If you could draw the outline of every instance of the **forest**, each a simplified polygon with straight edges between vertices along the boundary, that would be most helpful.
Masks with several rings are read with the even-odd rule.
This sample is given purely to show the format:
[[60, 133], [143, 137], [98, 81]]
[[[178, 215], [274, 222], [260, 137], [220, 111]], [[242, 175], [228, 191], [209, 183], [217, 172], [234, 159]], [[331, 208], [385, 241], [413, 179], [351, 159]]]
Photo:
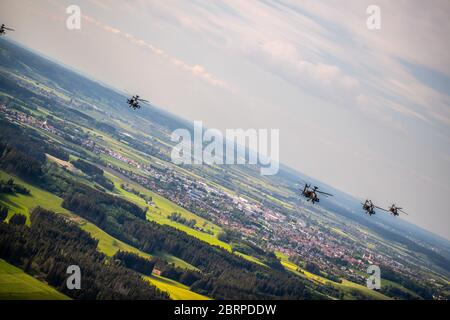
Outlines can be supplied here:
[[41, 137], [38, 133], [31, 129], [23, 128], [11, 123], [0, 117], [0, 126], [2, 129], [0, 135], [0, 167], [6, 171], [12, 173], [29, 180], [37, 181], [43, 174], [42, 167], [46, 160], [46, 153], [50, 154], [60, 159], [65, 160], [69, 160], [69, 154], [57, 146], [51, 144]]

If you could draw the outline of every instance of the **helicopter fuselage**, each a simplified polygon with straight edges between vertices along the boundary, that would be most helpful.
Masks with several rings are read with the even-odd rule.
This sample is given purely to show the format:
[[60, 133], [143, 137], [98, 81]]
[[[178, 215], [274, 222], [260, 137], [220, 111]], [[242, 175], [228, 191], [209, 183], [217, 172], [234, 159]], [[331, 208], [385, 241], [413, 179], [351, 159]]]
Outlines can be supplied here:
[[302, 195], [309, 199], [308, 200], [308, 201], [312, 201], [313, 203], [317, 202], [321, 201], [320, 200], [317, 195], [315, 191], [310, 189], [307, 187], [305, 187], [302, 192]]
[[369, 202], [366, 201], [366, 202], [362, 204], [363, 211], [364, 210], [365, 210], [367, 214], [371, 215], [375, 214], [374, 207], [373, 203]]

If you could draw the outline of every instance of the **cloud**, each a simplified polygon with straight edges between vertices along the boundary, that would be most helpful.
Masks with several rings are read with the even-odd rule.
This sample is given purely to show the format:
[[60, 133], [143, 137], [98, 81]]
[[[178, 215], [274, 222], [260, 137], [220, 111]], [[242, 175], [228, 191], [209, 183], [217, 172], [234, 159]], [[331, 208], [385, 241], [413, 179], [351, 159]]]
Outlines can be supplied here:
[[111, 6], [110, 8], [109, 3], [104, 2], [106, 1], [96, 0], [90, 0], [88, 1], [102, 9], [111, 9]]
[[[200, 4], [175, 1], [177, 5], [162, 3], [153, 6], [152, 10], [158, 12], [157, 17], [209, 40], [211, 45], [233, 52], [268, 72], [283, 79], [303, 91], [328, 101], [337, 106], [356, 107], [360, 110], [369, 110], [375, 102], [379, 103], [376, 109], [381, 121], [387, 118], [397, 121], [395, 115], [412, 118], [431, 126], [450, 125], [450, 101], [449, 96], [430, 87], [418, 79], [400, 62], [399, 57], [413, 65], [420, 65], [450, 75], [449, 43], [444, 40], [450, 32], [449, 2], [436, 0], [436, 7], [420, 1], [396, 2], [381, 0], [376, 4], [381, 7], [382, 29], [376, 32], [366, 29], [366, 8], [372, 3], [367, 0], [347, 0], [344, 6], [341, 2], [306, 0], [301, 2], [285, 0], [269, 2], [232, 0], [227, 2], [215, 1]], [[371, 101], [365, 108], [360, 108], [362, 101]], [[363, 96], [367, 99], [357, 98]]]
[[301, 87], [309, 93], [314, 94], [323, 98], [327, 96], [335, 102], [348, 103], [352, 103], [356, 97], [360, 84], [359, 80], [348, 75], [339, 67], [335, 65], [322, 62], [311, 62], [303, 58], [295, 47], [289, 43], [276, 41], [269, 41], [255, 48], [249, 53], [252, 57], [271, 70], [272, 73], [276, 74], [292, 84]]
[[129, 33], [124, 32], [118, 29], [103, 23], [87, 15], [83, 15], [84, 19], [89, 22], [109, 33], [120, 36], [133, 44], [143, 48], [149, 49], [154, 54], [164, 59], [180, 69], [188, 72], [195, 77], [201, 79], [210, 85], [224, 89], [232, 93], [236, 93], [236, 89], [234, 88], [226, 82], [218, 78], [208, 71], [204, 66], [197, 64], [191, 65], [181, 60], [171, 56], [161, 49], [141, 39], [140, 39]]

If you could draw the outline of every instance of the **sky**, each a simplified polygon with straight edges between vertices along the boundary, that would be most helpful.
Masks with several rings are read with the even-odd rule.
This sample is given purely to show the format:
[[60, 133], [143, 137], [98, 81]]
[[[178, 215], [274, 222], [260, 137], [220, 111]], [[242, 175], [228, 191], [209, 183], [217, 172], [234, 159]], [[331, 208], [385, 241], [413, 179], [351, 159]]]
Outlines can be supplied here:
[[[450, 191], [450, 44], [450, 2], [445, 0], [422, 1], [418, 0], [399, 1], [379, 0], [232, 1], [69, 0], [1, 0], [0, 5], [0, 21], [17, 29], [7, 36], [20, 43], [118, 89], [138, 93], [159, 107], [192, 121], [203, 121], [204, 126], [221, 130], [239, 128], [280, 129], [280, 162], [361, 199], [370, 198], [379, 206], [387, 206], [394, 202], [410, 213], [404, 219], [450, 239], [450, 217], [447, 202]], [[69, 30], [66, 26], [68, 5], [79, 5], [82, 15], [81, 30]], [[380, 7], [381, 29], [371, 30], [366, 27], [368, 16], [366, 9], [370, 4]]]

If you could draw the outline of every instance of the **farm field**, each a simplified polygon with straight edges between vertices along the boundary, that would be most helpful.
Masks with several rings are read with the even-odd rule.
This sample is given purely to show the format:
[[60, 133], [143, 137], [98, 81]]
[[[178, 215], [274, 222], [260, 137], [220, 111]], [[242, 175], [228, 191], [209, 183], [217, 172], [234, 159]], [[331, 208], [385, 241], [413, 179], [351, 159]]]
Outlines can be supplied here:
[[[231, 245], [219, 240], [217, 236], [221, 230], [220, 227], [207, 220], [192, 213], [170, 201], [149, 190], [128, 181], [123, 181], [118, 177], [110, 173], [106, 173], [106, 176], [114, 182], [115, 190], [126, 199], [139, 205], [142, 207], [148, 207], [147, 216], [149, 220], [160, 224], [164, 224], [173, 227], [212, 245], [219, 246], [231, 252]], [[210, 230], [213, 234], [209, 234], [189, 227], [171, 220], [167, 216], [174, 212], [180, 213], [183, 218], [190, 219], [195, 219], [197, 222], [196, 226], [203, 228], [206, 230]], [[151, 196], [156, 207], [148, 206], [143, 199], [132, 193], [125, 190], [119, 186], [123, 183], [127, 183], [135, 189], [149, 196]]]
[[[35, 207], [40, 206], [67, 215], [73, 221], [79, 224], [80, 227], [87, 232], [95, 239], [99, 241], [97, 249], [106, 255], [112, 257], [118, 250], [134, 253], [149, 260], [152, 256], [111, 236], [93, 224], [79, 217], [67, 210], [61, 207], [62, 199], [42, 189], [35, 187], [19, 178], [0, 171], [0, 179], [6, 179], [13, 178], [15, 182], [24, 186], [30, 190], [30, 195], [2, 195], [0, 199], [0, 204], [7, 206], [10, 210], [10, 217], [13, 213], [20, 213], [26, 215], [29, 223], [29, 211]], [[23, 289], [26, 293], [26, 285], [17, 285], [23, 279], [32, 279], [39, 283], [41, 282], [24, 273], [18, 268], [14, 267], [18, 273], [20, 270], [25, 276], [19, 277], [15, 281], [13, 276], [3, 272], [0, 275], [0, 298], [20, 299], [21, 294], [26, 298], [24, 294], [15, 291], [16, 285], [19, 291]], [[201, 296], [191, 292], [187, 288], [177, 286], [175, 282], [166, 281], [161, 277], [158, 284], [164, 287], [165, 291], [171, 295], [185, 297], [179, 299], [200, 299]], [[160, 257], [166, 261], [180, 268], [194, 270], [198, 269], [182, 260], [169, 254], [160, 252], [154, 255]], [[39, 290], [35, 292], [30, 290], [29, 299], [40, 299], [37, 295], [41, 294]], [[50, 289], [49, 294], [43, 291], [44, 299], [57, 299], [50, 296], [52, 292]], [[6, 267], [8, 263], [4, 261], [5, 270], [13, 270]], [[30, 288], [39, 286], [33, 283]], [[190, 292], [194, 298], [189, 298]], [[44, 289], [45, 284], [41, 283]], [[11, 282], [11, 286], [6, 285]]]
[[210, 300], [210, 298], [196, 293], [189, 290], [190, 288], [180, 283], [167, 278], [162, 277], [157, 275], [153, 275], [151, 276], [145, 276], [144, 279], [154, 285], [162, 291], [168, 292], [171, 299], [176, 300]]
[[29, 211], [38, 206], [54, 211], [54, 212], [68, 214], [69, 211], [61, 207], [62, 199], [46, 191], [36, 187], [28, 183], [17, 177], [4, 172], [5, 171], [0, 171], [0, 179], [4, 180], [8, 180], [9, 178], [13, 178], [15, 182], [24, 186], [30, 190], [30, 195], [24, 195], [20, 194], [8, 195], [4, 194], [0, 195], [0, 204], [9, 208], [8, 220], [12, 215], [14, 213], [19, 213], [27, 216], [27, 224], [29, 224]]
[[20, 269], [12, 265], [1, 259], [0, 260], [0, 300], [69, 300], [70, 298], [59, 292], [55, 289], [45, 283], [38, 280], [27, 274]]
[[343, 279], [341, 283], [335, 282], [328, 279], [324, 277], [314, 274], [303, 269], [293, 263], [289, 261], [287, 256], [281, 253], [277, 252], [277, 255], [280, 259], [282, 264], [286, 269], [299, 276], [323, 285], [328, 284], [340, 289], [344, 292], [344, 299], [351, 296], [346, 294], [349, 293], [353, 290], [356, 291], [365, 296], [369, 299], [384, 300], [389, 300], [392, 299], [378, 292], [356, 283]]
[[[82, 229], [89, 233], [93, 238], [99, 241], [97, 249], [101, 252], [108, 256], [112, 256], [119, 250], [135, 253], [145, 258], [151, 258], [151, 255], [144, 252], [119, 240], [114, 238], [92, 223], [72, 213], [61, 206], [62, 199], [53, 194], [32, 185], [13, 175], [0, 171], [0, 179], [6, 180], [12, 177], [16, 183], [24, 186], [30, 190], [30, 195], [23, 195], [19, 194], [13, 195], [0, 195], [0, 204], [8, 207], [10, 211], [8, 218], [15, 213], [19, 213], [27, 216], [27, 222], [29, 225], [29, 211], [38, 206], [60, 213], [64, 214], [79, 225]], [[168, 262], [173, 264], [178, 267], [188, 269], [197, 269], [180, 259], [168, 254], [160, 253], [159, 255]]]

